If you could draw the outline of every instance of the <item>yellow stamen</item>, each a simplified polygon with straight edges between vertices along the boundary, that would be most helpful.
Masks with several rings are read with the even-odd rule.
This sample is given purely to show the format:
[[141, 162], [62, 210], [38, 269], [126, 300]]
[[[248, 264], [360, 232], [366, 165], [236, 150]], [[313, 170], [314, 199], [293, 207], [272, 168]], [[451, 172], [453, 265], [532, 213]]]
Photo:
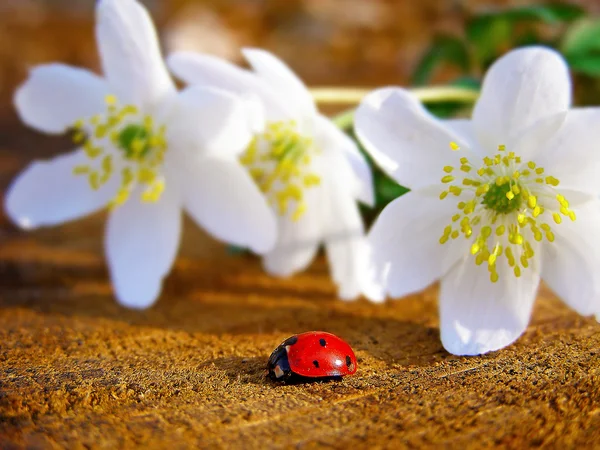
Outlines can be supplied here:
[[73, 169], [73, 174], [76, 175], [84, 175], [89, 173], [91, 169], [90, 166], [86, 165], [78, 165], [80, 166], [75, 166]]
[[[120, 171], [121, 183], [116, 195], [107, 205], [111, 208], [115, 208], [127, 201], [130, 193], [136, 183], [146, 186], [141, 196], [142, 201], [157, 202], [165, 188], [164, 180], [158, 178], [167, 148], [165, 125], [155, 126], [152, 117], [148, 116], [135, 120], [139, 110], [133, 105], [119, 106], [117, 97], [111, 94], [104, 97], [108, 112], [104, 115], [95, 115], [88, 120], [78, 119], [73, 126], [76, 131], [73, 137], [74, 141], [83, 145], [84, 152], [91, 161], [98, 160], [95, 164], [77, 166], [73, 170], [74, 175], [86, 175], [91, 188], [95, 190], [100, 189], [114, 174], [114, 159], [119, 152], [120, 164], [126, 166]], [[89, 130], [87, 137], [84, 130]], [[107, 141], [111, 144], [106, 148]]]
[[105, 103], [110, 106], [115, 106], [117, 103], [117, 97], [114, 95], [110, 94], [105, 96]]
[[304, 197], [305, 190], [321, 185], [321, 178], [318, 174], [310, 172], [311, 154], [318, 153], [313, 144], [312, 140], [301, 135], [297, 129], [297, 125], [294, 121], [270, 122], [263, 133], [256, 136], [240, 157], [240, 162], [248, 168], [250, 174], [280, 215], [289, 217], [295, 221], [299, 220], [305, 212], [307, 207]]
[[[465, 157], [460, 158], [460, 171], [466, 173], [474, 172], [475, 176], [448, 175], [454, 171], [453, 166], [443, 166], [445, 174], [440, 181], [449, 187], [440, 193], [440, 200], [446, 200], [451, 192], [464, 198], [465, 193], [473, 197], [458, 202], [457, 207], [460, 213], [452, 215], [451, 224], [446, 227], [438, 242], [442, 244], [462, 236], [470, 241], [470, 252], [473, 256], [477, 265], [487, 263], [491, 281], [496, 282], [499, 278], [497, 266], [501, 261], [511, 267], [515, 277], [520, 277], [523, 270], [528, 269], [532, 266], [531, 260], [536, 256], [531, 242], [541, 242], [544, 238], [549, 242], [554, 242], [555, 236], [549, 224], [542, 222], [547, 210], [556, 224], [561, 224], [563, 216], [576, 220], [575, 212], [569, 208], [569, 204], [562, 194], [557, 194], [553, 189], [560, 184], [558, 179], [550, 175], [540, 178], [545, 171], [543, 167], [537, 167], [533, 160], [522, 165], [521, 158], [513, 152], [506, 152], [505, 145], [499, 145], [497, 154], [492, 157], [483, 157], [481, 166], [477, 168]], [[549, 203], [548, 199], [556, 198], [556, 203]], [[451, 145], [452, 150], [458, 150], [458, 146]], [[499, 259], [502, 254], [505, 258]]]

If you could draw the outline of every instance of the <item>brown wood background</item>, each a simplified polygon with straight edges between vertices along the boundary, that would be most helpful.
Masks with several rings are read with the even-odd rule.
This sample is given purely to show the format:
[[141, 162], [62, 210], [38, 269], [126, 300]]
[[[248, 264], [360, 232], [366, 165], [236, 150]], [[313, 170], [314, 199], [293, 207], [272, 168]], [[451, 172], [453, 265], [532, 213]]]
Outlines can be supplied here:
[[[101, 249], [104, 216], [100, 214], [65, 226], [25, 234], [0, 217], [0, 448], [296, 448], [509, 447], [600, 448], [600, 326], [595, 320], [578, 317], [542, 288], [528, 332], [514, 345], [494, 354], [468, 358], [451, 356], [440, 347], [435, 286], [420, 295], [376, 306], [362, 300], [348, 304], [337, 300], [322, 257], [305, 273], [283, 281], [265, 276], [255, 258], [230, 255], [188, 222], [180, 255], [159, 302], [146, 312], [128, 311], [113, 300]], [[238, 45], [265, 45], [281, 54], [312, 83], [382, 84], [404, 80], [435, 27], [460, 27], [460, 16], [453, 5], [477, 8], [476, 2], [372, 2], [352, 0], [353, 8], [383, 8], [384, 15], [401, 19], [356, 24], [356, 19], [339, 13], [339, 1], [186, 2], [212, 18], [201, 34], [215, 38], [214, 46], [227, 53], [227, 34]], [[0, 22], [0, 189], [4, 190], [13, 176], [33, 159], [53, 155], [70, 145], [66, 140], [38, 135], [20, 126], [9, 105], [10, 94], [31, 64], [59, 60], [96, 67], [97, 63], [89, 14], [92, 4], [54, 1], [3, 2]], [[356, 350], [360, 368], [356, 376], [337, 382], [277, 387], [263, 376], [268, 353], [283, 339], [293, 333], [315, 329], [327, 330], [345, 338]], [[183, 2], [154, 2], [153, 9], [164, 31], [183, 16]], [[329, 39], [317, 39], [305, 30], [325, 30]], [[220, 20], [226, 33], [219, 35], [215, 30]]]

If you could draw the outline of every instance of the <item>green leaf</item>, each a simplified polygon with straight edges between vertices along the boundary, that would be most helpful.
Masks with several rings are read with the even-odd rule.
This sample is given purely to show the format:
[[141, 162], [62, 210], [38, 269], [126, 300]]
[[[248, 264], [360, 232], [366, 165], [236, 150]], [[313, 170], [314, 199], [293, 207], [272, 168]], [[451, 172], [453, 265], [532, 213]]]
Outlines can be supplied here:
[[498, 14], [486, 14], [474, 18], [467, 24], [466, 31], [467, 39], [473, 46], [475, 58], [479, 61], [481, 66], [485, 66], [489, 62], [495, 58], [500, 48], [510, 41], [512, 34], [512, 24], [504, 15]]
[[526, 46], [537, 45], [544, 45], [549, 47], [553, 47], [552, 43], [544, 42], [533, 28], [522, 33], [515, 37], [514, 41], [513, 48]]
[[582, 7], [578, 5], [565, 3], [550, 4], [552, 5], [540, 6], [551, 12], [554, 16], [556, 21], [571, 22], [579, 19], [585, 17], [587, 11]]
[[540, 42], [534, 30], [530, 27], [517, 33], [515, 26], [522, 23], [530, 23], [534, 25], [539, 22], [550, 24], [569, 23], [584, 16], [586, 12], [580, 7], [575, 5], [561, 4], [551, 4], [520, 7], [502, 11], [483, 14], [475, 17], [467, 24], [466, 31], [468, 41], [473, 44], [476, 58], [485, 66], [497, 57], [501, 50], [514, 47], [516, 43], [529, 43]]
[[434, 42], [422, 58], [414, 72], [412, 79], [413, 85], [424, 85], [428, 83], [432, 77], [436, 69], [443, 63], [449, 63], [460, 68], [463, 72], [468, 72], [470, 67], [470, 62], [469, 53], [467, 48], [465, 42], [458, 38], [446, 35], [439, 35], [434, 38]]
[[594, 77], [600, 77], [600, 53], [595, 54], [583, 55], [577, 55], [568, 59], [569, 65], [573, 71]]
[[600, 20], [584, 19], [573, 24], [566, 32], [561, 42], [559, 47], [562, 53], [566, 55], [567, 59], [576, 55], [580, 55], [596, 51], [600, 51]]
[[386, 204], [409, 191], [409, 189], [400, 185], [383, 173], [378, 171], [375, 175], [374, 179], [376, 196], [376, 207], [384, 207]]
[[585, 15], [585, 10], [577, 5], [565, 4], [551, 4], [549, 5], [535, 5], [515, 8], [509, 10], [504, 13], [505, 17], [514, 22], [523, 21], [540, 21], [551, 24], [562, 22], [570, 22], [582, 17]]
[[481, 82], [478, 78], [470, 76], [464, 76], [460, 77], [449, 83], [450, 86], [460, 87], [465, 88], [469, 88], [478, 91], [481, 86]]
[[584, 19], [574, 23], [566, 32], [560, 44], [559, 48], [563, 53], [573, 71], [595, 77], [600, 76], [600, 19]]

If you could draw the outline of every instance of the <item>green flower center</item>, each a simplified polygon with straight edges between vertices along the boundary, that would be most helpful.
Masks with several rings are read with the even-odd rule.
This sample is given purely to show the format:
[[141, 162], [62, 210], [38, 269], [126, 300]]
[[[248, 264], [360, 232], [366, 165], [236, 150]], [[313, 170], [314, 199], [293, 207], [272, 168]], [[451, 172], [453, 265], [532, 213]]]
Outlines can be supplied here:
[[[522, 204], [522, 197], [519, 186], [516, 185], [519, 192], [515, 195], [512, 189], [510, 182], [506, 182], [499, 185], [495, 183], [491, 185], [489, 190], [483, 197], [482, 204], [486, 206], [488, 209], [500, 214], [507, 214], [519, 210]], [[512, 191], [513, 195], [508, 194]]]
[[[156, 127], [151, 116], [140, 117], [137, 109], [134, 105], [117, 106], [117, 98], [110, 94], [106, 97], [107, 111], [106, 115], [98, 115], [91, 118], [88, 124], [81, 118], [72, 126], [75, 130], [74, 141], [82, 146], [91, 163], [74, 167], [73, 174], [80, 176], [86, 176], [92, 189], [97, 190], [107, 182], [114, 174], [114, 151], [107, 149], [107, 140], [111, 142], [113, 147], [121, 151], [122, 160], [119, 165], [123, 167], [120, 172], [121, 184], [115, 196], [109, 203], [109, 207], [116, 207], [126, 202], [134, 186], [139, 185], [145, 186], [140, 199], [145, 202], [154, 202], [158, 201], [165, 187], [160, 171], [167, 148], [164, 126]], [[87, 128], [92, 130], [87, 136], [83, 128]]]
[[144, 126], [136, 124], [131, 124], [126, 126], [120, 131], [118, 132], [116, 141], [118, 146], [123, 152], [126, 158], [132, 159], [134, 156], [145, 157], [151, 150], [150, 142], [148, 141], [149, 133]]

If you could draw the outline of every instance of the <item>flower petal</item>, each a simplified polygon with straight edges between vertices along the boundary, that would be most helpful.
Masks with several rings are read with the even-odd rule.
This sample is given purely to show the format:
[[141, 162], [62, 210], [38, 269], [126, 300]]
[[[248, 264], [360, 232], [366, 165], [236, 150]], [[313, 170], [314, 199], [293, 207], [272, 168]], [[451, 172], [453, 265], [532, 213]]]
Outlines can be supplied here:
[[215, 56], [188, 52], [177, 52], [168, 56], [167, 63], [172, 72], [179, 78], [187, 83], [203, 86], [220, 88], [241, 95], [253, 94], [258, 96], [264, 105], [267, 119], [273, 121], [285, 120], [294, 117], [293, 113], [283, 99], [263, 80], [251, 72]]
[[356, 200], [370, 207], [374, 207], [375, 201], [374, 185], [371, 168], [363, 155], [355, 145], [344, 146], [345, 154], [357, 179], [357, 192], [355, 196]]
[[139, 309], [147, 308], [155, 302], [161, 291], [163, 279], [169, 272], [175, 259], [180, 239], [181, 229], [181, 204], [177, 187], [174, 183], [169, 182], [157, 203], [144, 203], [139, 200], [140, 190], [135, 190], [127, 202], [110, 213], [107, 224], [105, 247], [111, 277], [119, 303], [127, 307]]
[[246, 104], [237, 96], [221, 89], [197, 86], [192, 86], [179, 93], [174, 111], [167, 127], [167, 138], [171, 147], [177, 148], [186, 157], [208, 155], [224, 156], [229, 155], [238, 155], [245, 150], [253, 136], [253, 125], [248, 118]]
[[151, 107], [167, 96], [175, 92], [175, 88], [162, 58], [155, 29], [147, 10], [136, 0], [100, 0], [97, 5], [97, 15], [96, 36], [105, 74], [114, 92], [122, 103], [129, 103], [143, 107]]
[[322, 201], [322, 214], [324, 242], [332, 278], [338, 287], [338, 296], [345, 300], [355, 299], [363, 293], [374, 300], [383, 300], [380, 289], [373, 285], [374, 281], [370, 279], [368, 246], [364, 231], [363, 221], [357, 204], [351, 193], [346, 190], [346, 184], [335, 178], [333, 173], [324, 180], [324, 193]]
[[76, 120], [89, 117], [102, 112], [106, 109], [104, 99], [108, 91], [108, 86], [102, 78], [86, 70], [60, 64], [49, 64], [36, 67], [32, 69], [27, 80], [17, 90], [14, 97], [14, 103], [21, 120], [27, 125], [47, 133], [61, 133], [74, 124]]
[[304, 192], [304, 201], [308, 204], [305, 212], [296, 222], [288, 217], [278, 217], [278, 237], [275, 247], [263, 257], [263, 266], [269, 274], [277, 276], [286, 277], [305, 269], [312, 261], [321, 243], [323, 234], [321, 212], [323, 193], [322, 186], [310, 188]]
[[74, 166], [88, 164], [89, 160], [81, 149], [70, 153], [61, 155], [47, 161], [36, 161], [31, 164], [14, 179], [6, 194], [5, 207], [8, 216], [20, 227], [27, 229], [54, 225], [81, 217], [103, 208], [116, 193], [118, 180], [114, 177], [96, 191], [91, 189], [87, 177], [73, 174]]
[[600, 228], [600, 203], [597, 199], [579, 207], [576, 222], [566, 221], [554, 227], [555, 241], [551, 244], [544, 245], [542, 255], [542, 277], [555, 293], [580, 314], [585, 315], [600, 313], [600, 237], [597, 232]]
[[351, 185], [356, 187], [353, 191], [356, 199], [369, 206], [373, 206], [375, 200], [372, 173], [365, 157], [360, 151], [354, 141], [334, 124], [329, 118], [319, 114], [316, 120], [317, 127], [315, 139], [318, 148], [332, 152], [342, 151], [341, 152], [345, 160], [338, 160], [334, 162], [337, 172], [340, 164], [349, 163], [353, 175], [352, 179], [347, 181]]
[[372, 227], [369, 233], [369, 242], [372, 247], [372, 265], [377, 277], [376, 282], [392, 297], [402, 297], [422, 290], [438, 279], [460, 258], [468, 253], [468, 242], [462, 238], [442, 245], [439, 241], [446, 226], [451, 223], [451, 218], [456, 212], [456, 203], [449, 201], [440, 201], [429, 189], [412, 191], [396, 199], [386, 206]]
[[321, 242], [321, 237], [320, 222], [319, 218], [307, 211], [299, 221], [293, 221], [287, 218], [279, 218], [278, 223], [278, 239], [274, 248], [263, 256], [263, 264], [264, 268], [270, 275], [282, 277], [288, 277], [299, 271], [304, 270], [313, 261]]
[[182, 184], [185, 208], [197, 223], [218, 239], [227, 242], [252, 249], [256, 253], [262, 254], [270, 250], [274, 246], [277, 236], [276, 219], [266, 200], [247, 172], [237, 161], [218, 158], [203, 158], [179, 169]]
[[316, 107], [313, 99], [310, 93], [302, 81], [294, 74], [289, 67], [274, 55], [264, 50], [250, 48], [246, 48], [241, 51], [257, 75], [273, 89], [280, 98], [291, 105], [291, 109], [299, 115], [298, 119], [303, 126], [311, 126], [310, 122], [316, 113]]
[[480, 97], [474, 108], [473, 119], [476, 131], [481, 144], [490, 152], [494, 152], [499, 145], [511, 142], [525, 130], [544, 117], [566, 111], [571, 104], [571, 84], [567, 64], [559, 53], [548, 48], [540, 47], [529, 47], [511, 51], [494, 63], [488, 71], [484, 79]]
[[548, 146], [548, 142], [554, 137], [564, 124], [567, 114], [565, 111], [543, 117], [524, 130], [512, 140], [506, 142], [506, 147], [513, 151], [523, 159], [535, 161], [539, 163], [543, 157], [542, 155], [547, 152]]
[[372, 301], [379, 302], [384, 300], [383, 292], [374, 281], [374, 272], [369, 270], [368, 261], [369, 249], [368, 242], [363, 234], [350, 229], [342, 231], [334, 238], [330, 238], [325, 241], [325, 247], [332, 278], [338, 289], [338, 296], [344, 300], [353, 300], [363, 294]]
[[[366, 96], [355, 113], [355, 131], [362, 144], [381, 168], [402, 185], [415, 189], [439, 182], [442, 172], [442, 167], [447, 164], [456, 165], [468, 148], [458, 135], [426, 111], [416, 98], [406, 90], [399, 88], [383, 88], [375, 91]], [[451, 142], [456, 142], [463, 147], [460, 152], [452, 152], [449, 147]]]
[[515, 278], [507, 263], [496, 265], [500, 279], [495, 283], [491, 282], [486, 263], [477, 267], [472, 258], [467, 258], [445, 275], [441, 282], [440, 299], [440, 327], [442, 344], [447, 351], [456, 355], [477, 355], [500, 349], [514, 342], [525, 330], [529, 321], [539, 282], [539, 275], [532, 269], [523, 270], [520, 278]]
[[460, 139], [460, 141], [467, 145], [467, 147], [474, 151], [478, 151], [477, 139], [475, 135], [474, 125], [472, 120], [466, 119], [445, 119], [441, 121], [444, 125], [444, 126], [453, 131]]
[[561, 127], [545, 145], [535, 161], [545, 169], [546, 174], [554, 176], [560, 180], [559, 188], [574, 190], [597, 195], [600, 191], [600, 153], [597, 146], [600, 141], [600, 108], [582, 108], [570, 110], [567, 114]]

